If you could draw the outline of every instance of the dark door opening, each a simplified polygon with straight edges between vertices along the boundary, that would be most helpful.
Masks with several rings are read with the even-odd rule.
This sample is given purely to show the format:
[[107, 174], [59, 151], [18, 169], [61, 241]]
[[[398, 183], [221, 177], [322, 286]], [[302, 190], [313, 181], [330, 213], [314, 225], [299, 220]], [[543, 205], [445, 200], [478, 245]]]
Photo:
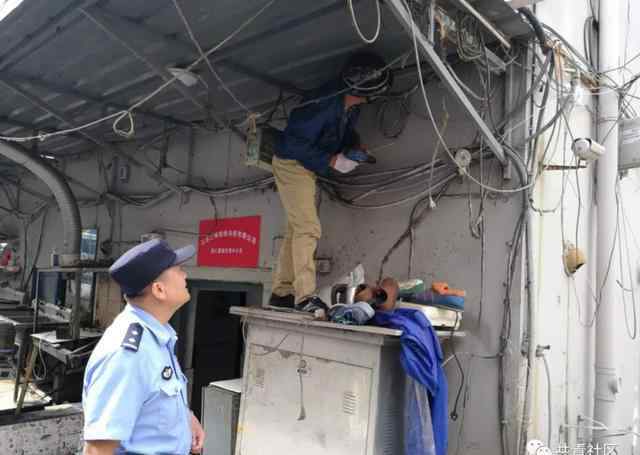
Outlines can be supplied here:
[[222, 291], [199, 291], [197, 299], [196, 317], [192, 363], [193, 373], [192, 408], [197, 417], [200, 418], [201, 398], [201, 389], [213, 381], [232, 379], [242, 377], [241, 362], [244, 345], [239, 318], [229, 314], [229, 307], [234, 306], [246, 306], [246, 293]]
[[177, 312], [171, 322], [178, 333], [177, 353], [182, 367], [189, 380], [191, 408], [196, 416], [201, 420], [201, 405], [202, 387], [206, 387], [212, 382], [242, 377], [244, 345], [240, 318], [229, 313], [231, 306], [259, 306], [263, 286], [255, 285], [194, 280], [189, 283], [191, 294], [191, 301]]

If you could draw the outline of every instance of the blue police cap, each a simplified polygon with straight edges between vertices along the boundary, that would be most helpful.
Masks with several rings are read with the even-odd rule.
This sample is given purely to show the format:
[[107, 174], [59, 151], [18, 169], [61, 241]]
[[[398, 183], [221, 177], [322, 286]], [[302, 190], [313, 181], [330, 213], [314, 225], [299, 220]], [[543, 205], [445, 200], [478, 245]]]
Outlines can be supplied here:
[[191, 245], [175, 250], [171, 249], [167, 242], [157, 239], [153, 239], [138, 245], [125, 252], [109, 269], [111, 276], [121, 287], [123, 293], [130, 298], [137, 295], [156, 279], [163, 271], [173, 266], [182, 264], [195, 255], [195, 247]]

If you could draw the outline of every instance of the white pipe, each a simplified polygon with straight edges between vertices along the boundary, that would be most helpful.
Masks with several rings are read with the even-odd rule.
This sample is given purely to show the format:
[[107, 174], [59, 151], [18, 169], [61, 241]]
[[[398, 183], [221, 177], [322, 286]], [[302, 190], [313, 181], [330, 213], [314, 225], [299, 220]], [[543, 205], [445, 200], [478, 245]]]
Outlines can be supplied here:
[[[618, 350], [616, 344], [616, 322], [620, 322], [619, 304], [616, 300], [619, 295], [616, 285], [618, 270], [617, 250], [615, 247], [617, 220], [616, 182], [618, 170], [618, 132], [617, 119], [619, 115], [619, 101], [616, 91], [604, 89], [599, 96], [598, 115], [598, 140], [607, 150], [597, 163], [597, 191], [596, 195], [597, 209], [597, 281], [595, 360], [595, 387], [594, 418], [609, 428], [618, 428], [615, 421], [619, 405], [617, 399], [620, 383], [618, 367]], [[599, 0], [599, 46], [600, 72], [619, 67], [621, 18], [622, 4], [620, 0]], [[606, 74], [615, 83], [619, 81], [619, 71], [611, 71]], [[597, 441], [602, 432], [593, 434]]]

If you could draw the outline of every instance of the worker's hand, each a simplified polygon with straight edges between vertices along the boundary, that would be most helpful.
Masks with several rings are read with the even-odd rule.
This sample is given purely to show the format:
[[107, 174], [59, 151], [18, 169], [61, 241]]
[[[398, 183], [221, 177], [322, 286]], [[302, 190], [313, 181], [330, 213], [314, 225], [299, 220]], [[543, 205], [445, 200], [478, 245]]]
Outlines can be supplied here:
[[198, 420], [192, 412], [191, 417], [191, 425], [192, 437], [191, 452], [197, 454], [201, 453], [204, 444], [205, 434], [203, 428]]
[[344, 152], [344, 156], [348, 159], [355, 161], [359, 163], [364, 163], [375, 164], [376, 162], [375, 157], [367, 152], [366, 149], [360, 148], [353, 148]]
[[344, 174], [353, 171], [360, 164], [357, 162], [347, 158], [344, 154], [341, 153], [334, 156], [331, 162], [331, 167], [337, 171]]

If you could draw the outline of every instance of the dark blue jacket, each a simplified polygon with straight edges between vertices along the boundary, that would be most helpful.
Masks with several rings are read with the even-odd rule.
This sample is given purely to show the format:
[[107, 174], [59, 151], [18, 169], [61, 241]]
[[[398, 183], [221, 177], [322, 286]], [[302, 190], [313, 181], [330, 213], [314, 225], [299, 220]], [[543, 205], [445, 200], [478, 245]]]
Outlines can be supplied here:
[[360, 139], [358, 133], [353, 129], [359, 115], [359, 107], [353, 107], [346, 113], [344, 107], [344, 94], [331, 96], [342, 89], [338, 84], [333, 83], [325, 86], [303, 100], [301, 104], [308, 100], [320, 98], [320, 100], [294, 109], [289, 116], [287, 127], [281, 135], [276, 150], [276, 154], [279, 158], [296, 160], [307, 169], [317, 174], [324, 175], [328, 172], [331, 159], [335, 154], [342, 152], [344, 148], [356, 147], [360, 145]]
[[[448, 386], [446, 377], [442, 367], [443, 355], [437, 335], [429, 321], [423, 313], [417, 310], [400, 308], [392, 312], [377, 312], [373, 319], [373, 323], [380, 326], [402, 330], [401, 343], [401, 363], [406, 374], [424, 386], [429, 395], [432, 425], [436, 451], [436, 455], [446, 455], [448, 443]], [[408, 434], [410, 440], [405, 440], [406, 453], [411, 455], [423, 453], [420, 435], [413, 432]], [[413, 417], [418, 425], [419, 412], [412, 415], [416, 407], [409, 403], [409, 415]]]

